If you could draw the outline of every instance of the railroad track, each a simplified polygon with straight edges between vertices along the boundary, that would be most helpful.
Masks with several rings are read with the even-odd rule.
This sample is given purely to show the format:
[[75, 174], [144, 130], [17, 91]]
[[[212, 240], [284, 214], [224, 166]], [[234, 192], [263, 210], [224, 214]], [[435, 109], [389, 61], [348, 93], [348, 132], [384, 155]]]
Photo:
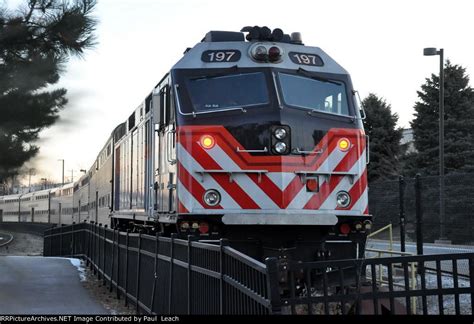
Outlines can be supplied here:
[[2, 247], [6, 246], [12, 242], [14, 237], [13, 236], [13, 235], [8, 233], [4, 233], [0, 232], [0, 247]]

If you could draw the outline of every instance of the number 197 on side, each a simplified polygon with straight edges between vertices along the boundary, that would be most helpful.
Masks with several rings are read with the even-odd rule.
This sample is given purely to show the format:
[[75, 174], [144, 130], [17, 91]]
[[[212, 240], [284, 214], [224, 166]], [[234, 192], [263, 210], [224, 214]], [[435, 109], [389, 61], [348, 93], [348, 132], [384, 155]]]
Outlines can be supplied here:
[[293, 63], [300, 65], [320, 66], [324, 65], [322, 60], [318, 55], [306, 53], [302, 53], [290, 52], [289, 55], [290, 58]]
[[240, 51], [236, 50], [207, 50], [202, 53], [201, 60], [205, 62], [211, 63], [232, 62], [236, 62], [240, 60], [241, 55]]

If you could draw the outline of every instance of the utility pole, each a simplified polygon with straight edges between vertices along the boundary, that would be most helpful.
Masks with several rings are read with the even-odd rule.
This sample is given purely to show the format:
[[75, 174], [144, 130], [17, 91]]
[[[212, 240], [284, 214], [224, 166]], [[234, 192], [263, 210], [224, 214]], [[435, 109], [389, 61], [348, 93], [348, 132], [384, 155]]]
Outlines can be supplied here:
[[42, 189], [47, 189], [47, 179], [45, 178], [41, 178], [41, 181], [43, 181], [43, 184]]
[[69, 170], [71, 173], [71, 183], [75, 182], [74, 181], [74, 170]]
[[62, 161], [62, 185], [63, 187], [65, 182], [64, 179], [64, 161], [65, 163], [64, 159], [58, 159], [58, 161]]
[[31, 192], [31, 177], [34, 171], [33, 167], [32, 169], [31, 167], [28, 171], [29, 177], [29, 188], [28, 192]]

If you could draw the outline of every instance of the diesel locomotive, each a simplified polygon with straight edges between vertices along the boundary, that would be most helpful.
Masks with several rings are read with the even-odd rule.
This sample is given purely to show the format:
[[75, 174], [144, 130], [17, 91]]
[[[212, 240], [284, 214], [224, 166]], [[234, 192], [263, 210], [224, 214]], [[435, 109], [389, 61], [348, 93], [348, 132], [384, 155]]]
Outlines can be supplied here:
[[[268, 256], [306, 260], [353, 258], [363, 255], [366, 236], [372, 224], [368, 208], [367, 166], [368, 160], [368, 143], [362, 124], [364, 113], [359, 106], [349, 73], [320, 48], [304, 45], [299, 33], [285, 34], [282, 30], [256, 27], [244, 27], [240, 32], [211, 31], [195, 46], [186, 50], [183, 56], [160, 81], [126, 120], [114, 129], [92, 167], [73, 187], [71, 217], [61, 217], [59, 211], [50, 211], [59, 223], [93, 221], [115, 227], [167, 234], [176, 233], [183, 238], [193, 235], [208, 241], [225, 238], [234, 246], [255, 257], [263, 259]], [[15, 197], [15, 201], [21, 202], [21, 197]]]

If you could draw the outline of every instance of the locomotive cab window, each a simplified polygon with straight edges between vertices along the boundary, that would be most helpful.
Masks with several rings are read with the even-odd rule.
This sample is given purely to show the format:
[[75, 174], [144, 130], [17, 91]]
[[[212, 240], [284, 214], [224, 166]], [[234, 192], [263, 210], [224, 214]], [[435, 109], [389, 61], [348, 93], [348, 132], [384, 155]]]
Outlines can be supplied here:
[[191, 103], [191, 111], [183, 107], [186, 113], [201, 112], [226, 109], [241, 108], [269, 104], [269, 97], [266, 79], [264, 73], [257, 72], [255, 73], [250, 73], [219, 76], [210, 76], [188, 79], [186, 83]]
[[283, 73], [279, 73], [279, 78], [284, 102], [289, 106], [292, 106], [327, 113], [346, 116], [350, 116], [345, 87], [345, 84], [341, 81], [329, 80], [289, 74]]

